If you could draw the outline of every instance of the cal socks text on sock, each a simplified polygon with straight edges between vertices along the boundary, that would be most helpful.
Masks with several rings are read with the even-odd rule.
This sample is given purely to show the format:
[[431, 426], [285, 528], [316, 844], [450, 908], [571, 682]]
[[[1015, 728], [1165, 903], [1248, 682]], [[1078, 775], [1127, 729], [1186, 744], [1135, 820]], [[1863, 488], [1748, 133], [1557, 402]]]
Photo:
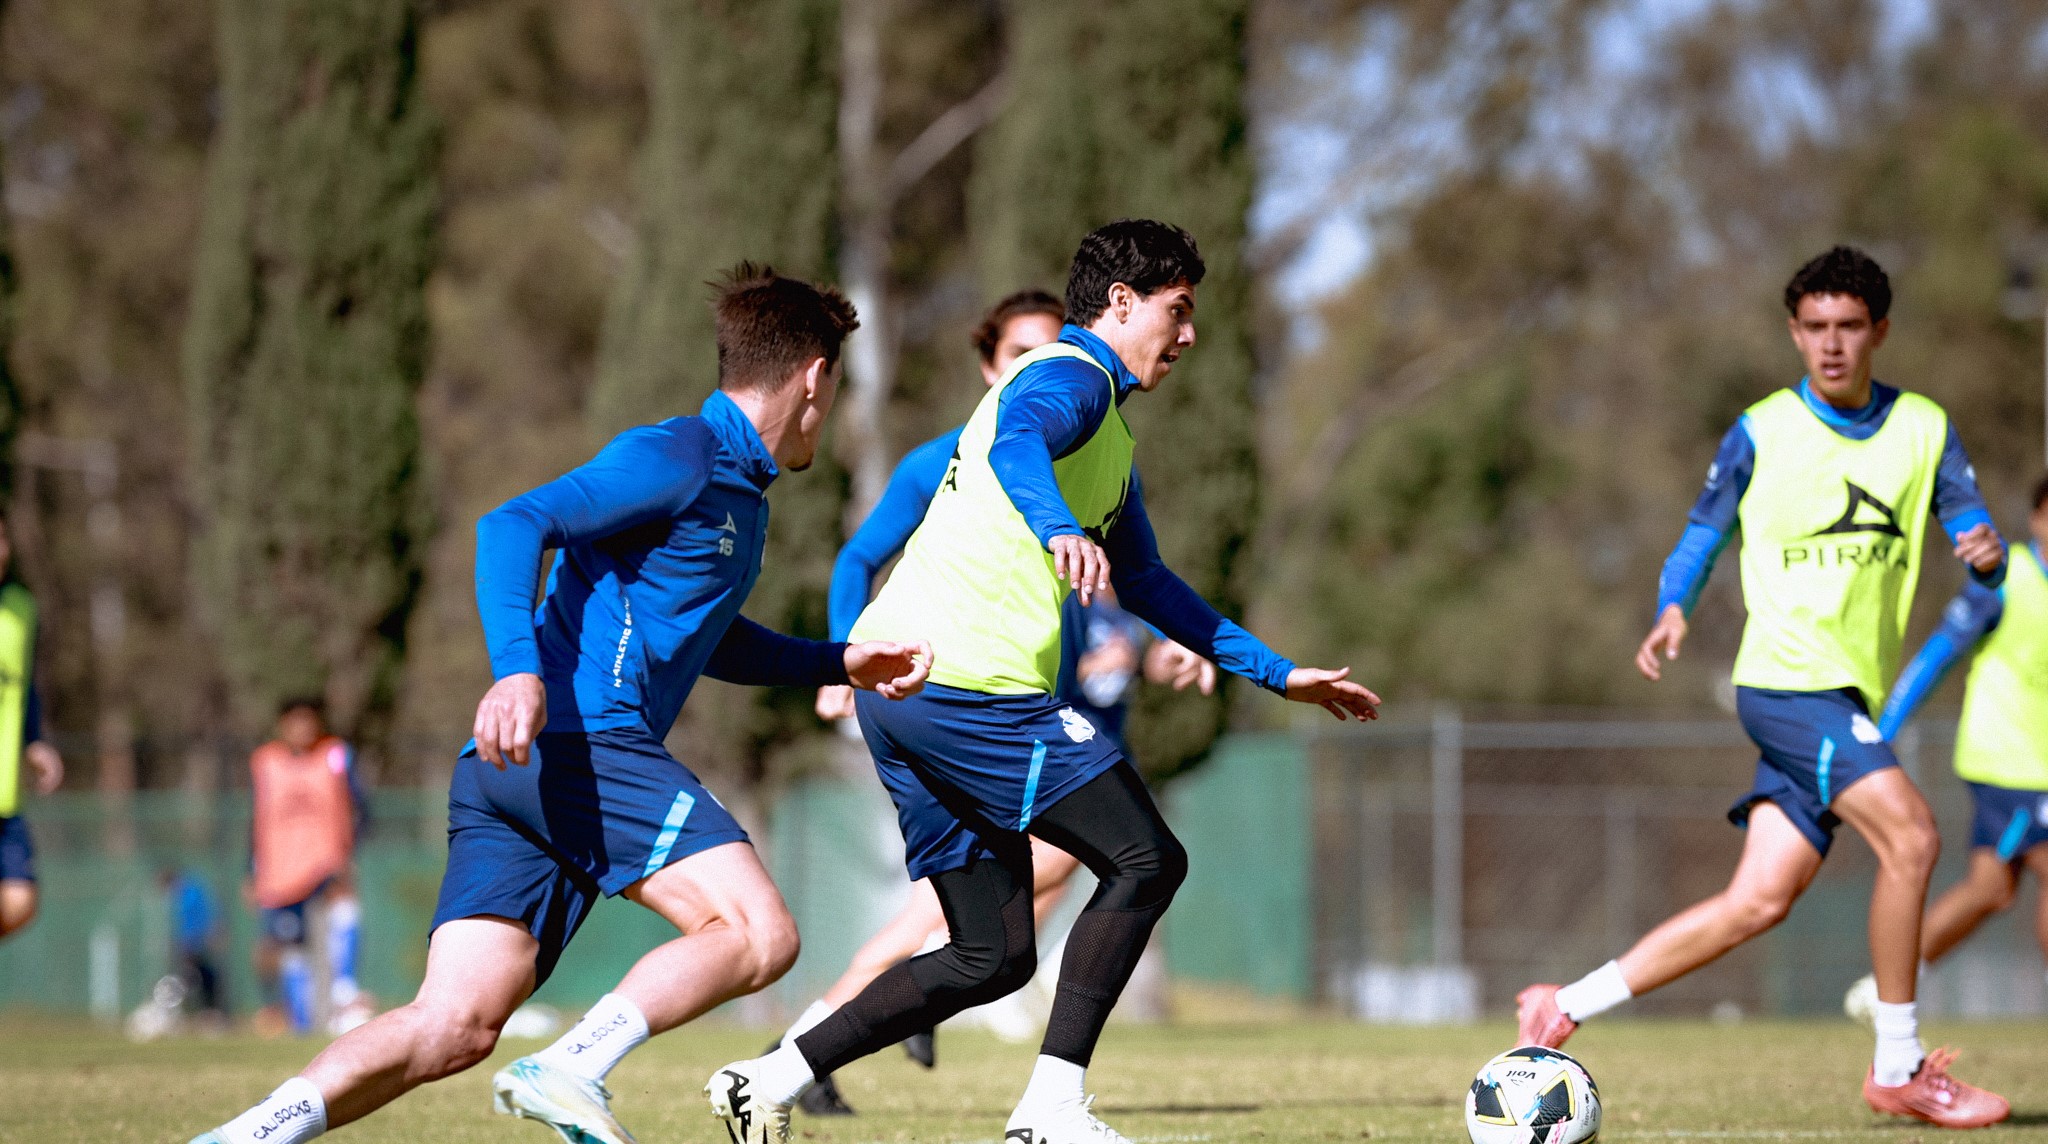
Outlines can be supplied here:
[[600, 999], [580, 1021], [555, 1042], [534, 1056], [539, 1059], [588, 1080], [601, 1082], [625, 1055], [648, 1039], [649, 1031], [644, 1016], [632, 1001], [616, 993], [609, 993]]
[[1580, 1022], [1613, 1008], [1630, 999], [1633, 995], [1616, 961], [1610, 961], [1578, 981], [1559, 989], [1556, 998], [1557, 1007], [1571, 1020]]
[[311, 1082], [302, 1077], [293, 1077], [256, 1105], [216, 1131], [229, 1144], [302, 1144], [325, 1132], [327, 1116], [323, 1097]]

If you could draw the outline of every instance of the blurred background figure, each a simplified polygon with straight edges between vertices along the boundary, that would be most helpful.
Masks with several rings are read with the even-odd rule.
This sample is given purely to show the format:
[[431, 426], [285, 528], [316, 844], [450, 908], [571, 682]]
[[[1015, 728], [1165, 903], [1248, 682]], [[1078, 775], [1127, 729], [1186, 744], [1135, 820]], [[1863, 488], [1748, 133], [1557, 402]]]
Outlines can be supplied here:
[[23, 764], [34, 772], [34, 788], [38, 794], [51, 794], [61, 785], [65, 769], [59, 752], [42, 738], [39, 698], [33, 682], [37, 611], [35, 599], [17, 575], [7, 523], [0, 515], [0, 940], [22, 929], [34, 918], [38, 905], [33, 846], [27, 824], [21, 816]]
[[253, 958], [265, 1003], [256, 1020], [260, 1032], [311, 1032], [321, 1007], [314, 993], [316, 973], [308, 949], [315, 910], [325, 910], [326, 945], [320, 952], [331, 975], [332, 1025], [340, 1032], [366, 1020], [371, 1006], [355, 979], [360, 913], [350, 872], [355, 843], [368, 807], [351, 746], [327, 730], [321, 700], [295, 697], [280, 705], [276, 738], [256, 748], [250, 759], [254, 799], [249, 899], [261, 912], [261, 931]]
[[160, 875], [170, 926], [172, 971], [186, 986], [186, 1010], [217, 1026], [225, 1026], [228, 1011], [218, 968], [218, 946], [221, 933], [219, 908], [213, 892], [199, 876], [190, 870], [166, 867]]

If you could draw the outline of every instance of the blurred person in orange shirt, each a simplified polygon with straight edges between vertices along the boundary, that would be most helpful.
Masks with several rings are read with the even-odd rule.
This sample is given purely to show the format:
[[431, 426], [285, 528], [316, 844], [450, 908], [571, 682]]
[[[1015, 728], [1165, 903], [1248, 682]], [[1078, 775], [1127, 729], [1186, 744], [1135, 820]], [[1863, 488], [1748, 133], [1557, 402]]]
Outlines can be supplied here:
[[246, 891], [249, 902], [261, 911], [260, 934], [253, 962], [266, 1002], [257, 1019], [260, 1031], [308, 1033], [314, 1024], [313, 976], [306, 954], [310, 909], [327, 910], [334, 1021], [339, 1031], [366, 1018], [368, 1003], [354, 978], [360, 914], [351, 872], [355, 841], [365, 818], [366, 801], [350, 745], [327, 730], [321, 700], [295, 697], [280, 705], [276, 738], [256, 748], [250, 760], [254, 798], [251, 871]]

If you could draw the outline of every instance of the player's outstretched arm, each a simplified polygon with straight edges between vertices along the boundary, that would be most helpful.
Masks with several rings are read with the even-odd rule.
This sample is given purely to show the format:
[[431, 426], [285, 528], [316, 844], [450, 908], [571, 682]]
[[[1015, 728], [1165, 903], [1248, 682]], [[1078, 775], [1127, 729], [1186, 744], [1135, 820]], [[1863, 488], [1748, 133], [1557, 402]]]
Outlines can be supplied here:
[[1636, 666], [1648, 680], [1657, 681], [1661, 679], [1661, 660], [1676, 660], [1688, 631], [1688, 624], [1683, 608], [1676, 603], [1666, 605], [1660, 614], [1657, 621], [1640, 646], [1636, 658]]
[[896, 700], [905, 698], [922, 690], [934, 660], [931, 645], [926, 642], [867, 641], [848, 645], [843, 653], [846, 675], [854, 686], [873, 691], [887, 699]]
[[1352, 718], [1362, 721], [1377, 719], [1380, 698], [1371, 690], [1348, 680], [1350, 668], [1326, 669], [1296, 667], [1288, 673], [1285, 694], [1290, 701], [1319, 704], [1340, 720]]
[[522, 672], [508, 675], [497, 681], [480, 701], [473, 726], [473, 733], [480, 758], [503, 770], [508, 762], [523, 766], [530, 762], [530, 746], [546, 721], [546, 694], [544, 684], [536, 673]]

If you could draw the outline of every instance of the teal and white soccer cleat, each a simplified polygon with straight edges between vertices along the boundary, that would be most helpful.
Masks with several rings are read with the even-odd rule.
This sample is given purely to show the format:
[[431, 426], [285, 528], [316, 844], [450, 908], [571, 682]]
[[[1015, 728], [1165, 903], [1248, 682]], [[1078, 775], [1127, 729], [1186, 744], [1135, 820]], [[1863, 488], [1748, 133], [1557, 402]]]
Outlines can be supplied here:
[[192, 1139], [188, 1144], [227, 1144], [219, 1134], [217, 1130], [210, 1130]]
[[493, 1076], [494, 1109], [500, 1113], [539, 1121], [554, 1129], [569, 1144], [636, 1144], [635, 1139], [615, 1118], [609, 1108], [610, 1092], [600, 1083], [590, 1081], [529, 1055], [512, 1062]]
[[732, 1144], [786, 1144], [790, 1139], [790, 1104], [767, 1103], [759, 1098], [759, 1077], [757, 1072], [759, 1059], [737, 1062], [720, 1069], [707, 1081], [704, 1091], [710, 1101], [713, 1114], [725, 1123]]

